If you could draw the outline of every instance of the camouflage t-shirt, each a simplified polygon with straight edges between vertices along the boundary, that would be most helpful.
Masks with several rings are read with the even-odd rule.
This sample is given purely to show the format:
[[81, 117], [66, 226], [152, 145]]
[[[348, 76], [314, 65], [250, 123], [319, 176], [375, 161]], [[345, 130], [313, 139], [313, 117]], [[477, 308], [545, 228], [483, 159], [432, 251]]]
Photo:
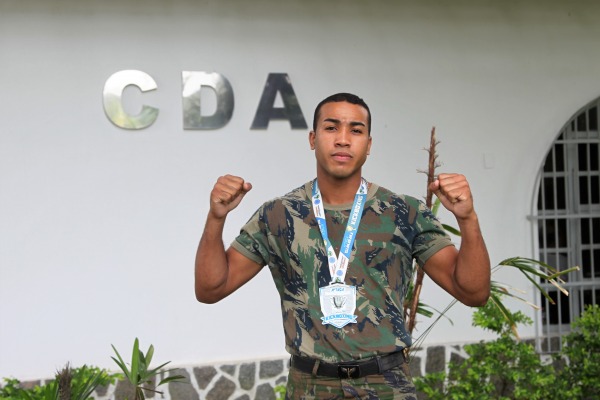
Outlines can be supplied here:
[[[441, 249], [452, 244], [450, 239], [432, 213], [423, 203], [412, 197], [397, 194], [371, 183], [344, 283], [357, 287], [357, 323], [351, 323], [341, 328], [323, 324], [318, 288], [329, 285], [331, 279], [322, 237], [313, 212], [311, 200], [312, 181], [283, 196], [267, 202], [261, 206], [242, 229], [232, 246], [248, 258], [262, 265], [268, 265], [280, 296], [286, 347], [288, 353], [333, 362], [367, 358], [397, 351], [411, 345], [411, 339], [406, 332], [403, 314], [403, 302], [411, 276], [413, 257], [423, 266], [429, 257]], [[324, 204], [329, 238], [338, 255], [352, 203], [335, 206]]]

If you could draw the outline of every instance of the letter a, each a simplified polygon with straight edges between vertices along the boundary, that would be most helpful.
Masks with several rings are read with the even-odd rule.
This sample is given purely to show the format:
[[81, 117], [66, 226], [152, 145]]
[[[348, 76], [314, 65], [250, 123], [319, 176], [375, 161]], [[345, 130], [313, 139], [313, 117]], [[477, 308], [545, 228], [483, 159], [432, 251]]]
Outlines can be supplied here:
[[[251, 129], [267, 129], [269, 124], [270, 120], [289, 120], [292, 129], [306, 129], [307, 127], [304, 117], [291, 83], [289, 76], [285, 73], [270, 73], [264, 88], [254, 120], [251, 125]], [[279, 91], [284, 105], [283, 109], [274, 107], [276, 96]]]

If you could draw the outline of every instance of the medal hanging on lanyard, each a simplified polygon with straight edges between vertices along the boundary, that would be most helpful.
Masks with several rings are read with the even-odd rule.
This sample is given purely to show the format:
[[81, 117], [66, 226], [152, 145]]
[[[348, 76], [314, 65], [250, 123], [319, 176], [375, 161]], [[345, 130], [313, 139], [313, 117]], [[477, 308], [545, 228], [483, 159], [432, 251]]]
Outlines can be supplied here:
[[366, 180], [362, 179], [354, 200], [350, 213], [339, 253], [337, 257], [329, 239], [321, 194], [316, 179], [313, 183], [312, 203], [314, 212], [325, 246], [330, 274], [332, 279], [329, 285], [319, 289], [321, 309], [324, 315], [321, 319], [324, 325], [329, 324], [341, 328], [349, 323], [356, 323], [354, 312], [356, 308], [356, 287], [347, 285], [344, 283], [349, 261], [367, 196], [368, 188]]

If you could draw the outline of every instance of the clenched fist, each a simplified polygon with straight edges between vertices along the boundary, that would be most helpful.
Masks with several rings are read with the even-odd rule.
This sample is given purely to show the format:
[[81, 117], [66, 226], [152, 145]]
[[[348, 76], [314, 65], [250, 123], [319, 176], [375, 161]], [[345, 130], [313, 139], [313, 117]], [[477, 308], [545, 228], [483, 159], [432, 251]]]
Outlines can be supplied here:
[[440, 200], [443, 206], [455, 215], [456, 219], [469, 219], [475, 215], [471, 190], [464, 175], [452, 173], [445, 173], [439, 175], [435, 181], [431, 183], [430, 188]]
[[247, 192], [252, 189], [252, 185], [240, 177], [230, 175], [227, 175], [219, 177], [211, 192], [210, 199], [210, 213], [217, 218], [225, 218], [230, 211], [237, 207]]

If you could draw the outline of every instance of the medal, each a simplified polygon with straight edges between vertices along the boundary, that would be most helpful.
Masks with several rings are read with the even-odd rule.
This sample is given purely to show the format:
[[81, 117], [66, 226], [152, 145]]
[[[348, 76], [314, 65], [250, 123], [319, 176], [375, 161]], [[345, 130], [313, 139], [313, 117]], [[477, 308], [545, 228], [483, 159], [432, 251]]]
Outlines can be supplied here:
[[350, 323], [356, 323], [357, 316], [354, 313], [356, 306], [356, 287], [343, 284], [331, 284], [319, 289], [321, 309], [324, 315], [321, 319], [324, 325], [330, 324], [338, 328], [341, 328]]
[[336, 255], [328, 236], [325, 214], [320, 191], [316, 179], [313, 183], [312, 205], [323, 240], [326, 249], [331, 281], [330, 285], [323, 287], [319, 289], [321, 310], [324, 316], [321, 318], [324, 325], [329, 324], [341, 328], [349, 323], [356, 323], [357, 317], [354, 313], [356, 306], [356, 287], [343, 284], [346, 274], [353, 246], [367, 196], [368, 186], [365, 180], [361, 178], [361, 184], [355, 196], [342, 242], [339, 255]]

